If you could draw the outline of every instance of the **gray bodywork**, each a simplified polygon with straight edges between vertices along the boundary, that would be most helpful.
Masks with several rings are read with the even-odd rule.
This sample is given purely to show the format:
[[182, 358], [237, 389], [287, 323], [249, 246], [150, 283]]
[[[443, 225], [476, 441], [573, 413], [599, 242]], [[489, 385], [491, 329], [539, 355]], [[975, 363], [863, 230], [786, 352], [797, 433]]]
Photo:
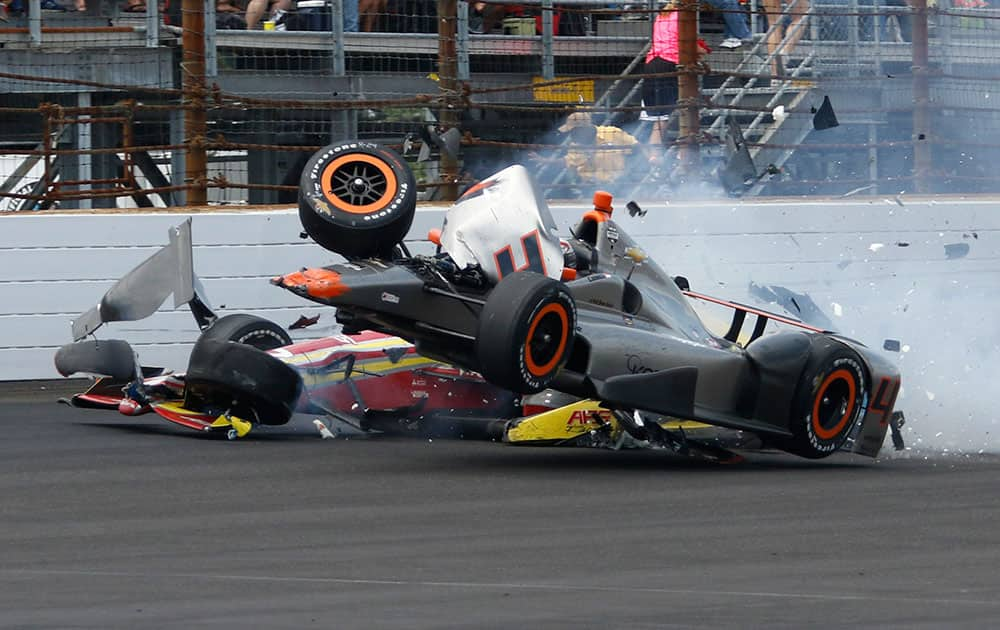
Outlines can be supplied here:
[[[613, 409], [645, 411], [750, 431], [779, 441], [792, 435], [789, 426], [792, 404], [813, 344], [842, 344], [861, 356], [868, 378], [861, 402], [865, 408], [852, 433], [852, 451], [874, 457], [883, 443], [896, 390], [877, 393], [890, 404], [873, 410], [870, 404], [875, 389], [890, 382], [898, 389], [899, 377], [895, 366], [857, 342], [798, 323], [801, 329], [761, 336], [766, 321], [775, 319], [795, 324], [782, 317], [740, 305], [719, 301], [735, 310], [734, 325], [723, 338], [707, 330], [678, 283], [645, 254], [620, 226], [598, 213], [587, 213], [568, 240], [583, 276], [565, 283], [576, 302], [578, 327], [571, 357], [550, 387], [575, 396], [598, 399]], [[344, 289], [334, 296], [319, 296], [281, 277], [275, 282], [314, 301], [335, 306], [346, 332], [374, 329], [412, 340], [420, 353], [480, 372], [475, 346], [479, 313], [490, 291], [489, 283], [475, 287], [443, 269], [440, 258], [404, 257], [397, 260], [356, 260], [324, 268]], [[758, 324], [748, 345], [735, 343], [746, 314], [756, 315]], [[543, 224], [550, 222], [543, 199], [536, 204]]]

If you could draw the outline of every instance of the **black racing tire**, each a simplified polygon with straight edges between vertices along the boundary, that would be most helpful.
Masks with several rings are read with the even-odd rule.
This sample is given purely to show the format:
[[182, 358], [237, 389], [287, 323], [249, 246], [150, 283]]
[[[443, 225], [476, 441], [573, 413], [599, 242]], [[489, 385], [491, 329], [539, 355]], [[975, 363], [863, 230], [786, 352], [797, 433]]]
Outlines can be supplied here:
[[791, 411], [789, 428], [794, 436], [785, 444], [785, 450], [808, 459], [819, 459], [829, 456], [842, 446], [863, 413], [867, 379], [863, 363], [858, 354], [835, 340], [823, 339], [813, 344], [810, 355], [796, 389]]
[[564, 284], [540, 274], [526, 271], [511, 274], [503, 278], [488, 296], [480, 316], [476, 345], [476, 352], [480, 371], [486, 380], [517, 393], [535, 393], [547, 388], [570, 356], [576, 331], [576, 313], [575, 302]]
[[207, 339], [222, 341], [230, 341], [251, 346], [260, 350], [269, 350], [292, 344], [292, 340], [287, 331], [277, 324], [264, 318], [248, 314], [232, 314], [221, 317], [202, 333], [198, 340]]
[[408, 232], [414, 218], [416, 206], [416, 186], [412, 171], [401, 157], [390, 149], [371, 143], [353, 141], [328, 146], [313, 155], [306, 164], [300, 180], [298, 201], [300, 220], [307, 233], [322, 247], [348, 258], [387, 257]]
[[262, 424], [278, 425], [287, 423], [296, 407], [302, 387], [301, 377], [295, 369], [263, 351], [248, 345], [222, 340], [203, 338], [196, 343], [191, 355], [185, 377], [185, 406], [192, 409], [211, 409], [221, 413], [227, 411], [243, 419]]

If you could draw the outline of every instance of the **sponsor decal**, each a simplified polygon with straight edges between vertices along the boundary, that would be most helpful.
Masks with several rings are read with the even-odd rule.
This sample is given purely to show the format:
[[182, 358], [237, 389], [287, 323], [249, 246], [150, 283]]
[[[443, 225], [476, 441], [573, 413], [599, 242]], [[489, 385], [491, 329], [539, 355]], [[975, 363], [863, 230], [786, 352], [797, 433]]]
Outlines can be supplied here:
[[331, 208], [325, 201], [318, 197], [313, 197], [313, 205], [316, 211], [329, 216], [332, 214]]
[[400, 301], [399, 297], [393, 294], [384, 291], [381, 295], [381, 301], [393, 304], [398, 304]]
[[626, 360], [626, 367], [631, 374], [651, 373], [655, 371], [645, 366], [639, 356], [633, 354], [631, 355], [627, 355]]
[[573, 411], [567, 421], [567, 426], [582, 425], [587, 425], [593, 422], [595, 413], [604, 423], [610, 422], [612, 418], [612, 414], [610, 410], [604, 409], [597, 409], [595, 410], [577, 410]]
[[619, 233], [614, 226], [608, 225], [606, 229], [606, 235], [607, 239], [612, 245], [616, 244], [619, 239]]

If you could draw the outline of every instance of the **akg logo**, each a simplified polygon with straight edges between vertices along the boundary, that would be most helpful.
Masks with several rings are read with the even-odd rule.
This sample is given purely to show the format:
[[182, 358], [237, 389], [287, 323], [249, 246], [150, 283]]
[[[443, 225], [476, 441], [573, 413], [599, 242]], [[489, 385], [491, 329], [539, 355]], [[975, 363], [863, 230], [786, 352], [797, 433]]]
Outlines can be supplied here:
[[604, 422], [609, 422], [612, 417], [611, 411], [606, 409], [599, 409], [595, 410], [574, 410], [567, 421], [567, 426], [580, 425], [587, 425], [594, 421], [595, 414]]

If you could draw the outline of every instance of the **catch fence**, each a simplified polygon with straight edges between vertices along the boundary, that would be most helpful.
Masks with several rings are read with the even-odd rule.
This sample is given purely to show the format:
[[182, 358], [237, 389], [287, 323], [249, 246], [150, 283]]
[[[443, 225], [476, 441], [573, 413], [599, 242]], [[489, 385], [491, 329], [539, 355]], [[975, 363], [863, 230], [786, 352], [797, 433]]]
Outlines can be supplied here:
[[[1000, 191], [1000, 177], [991, 166], [1000, 160], [1000, 37], [1000, 11], [978, 0], [927, 3], [923, 0], [826, 0], [677, 2], [680, 60], [675, 73], [643, 74], [657, 3], [617, 4], [585, 0], [507, 3], [442, 0], [264, 0], [80, 0], [67, 11], [55, 11], [57, 0], [0, 0], [8, 16], [0, 29], [0, 210], [295, 202], [299, 172], [310, 153], [331, 142], [359, 138], [385, 143], [404, 153], [415, 170], [424, 199], [454, 199], [465, 187], [512, 161], [527, 163], [550, 198], [578, 198], [598, 187], [643, 200], [685, 195], [821, 195], [927, 193], [990, 193]], [[643, 116], [642, 83], [656, 76], [676, 76], [680, 91], [668, 123], [654, 125]], [[630, 134], [600, 150], [559, 131], [573, 112], [586, 112], [596, 125], [614, 125]], [[725, 18], [738, 18], [749, 30], [743, 40], [729, 38]], [[567, 154], [583, 155], [591, 169], [573, 168]], [[696, 39], [704, 39], [713, 52], [699, 57]]]

